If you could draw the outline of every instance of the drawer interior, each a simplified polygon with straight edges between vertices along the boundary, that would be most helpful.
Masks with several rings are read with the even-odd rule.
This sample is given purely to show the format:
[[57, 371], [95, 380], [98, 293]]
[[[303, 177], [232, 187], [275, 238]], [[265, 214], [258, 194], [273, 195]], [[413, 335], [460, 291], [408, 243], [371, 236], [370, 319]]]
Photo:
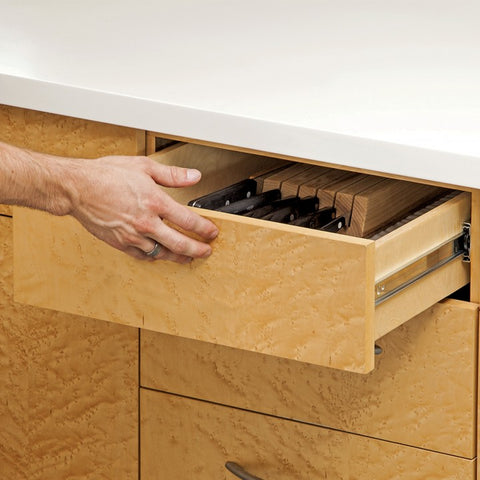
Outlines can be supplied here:
[[[441, 187], [353, 172], [304, 163], [290, 162], [257, 155], [242, 154], [209, 147], [178, 143], [153, 156], [161, 163], [196, 168], [203, 172], [202, 182], [188, 189], [173, 190], [168, 193], [181, 203], [212, 210], [227, 211], [255, 218], [272, 217], [268, 209], [279, 201], [317, 199], [316, 208], [311, 208], [312, 202], [305, 207], [296, 208], [293, 203], [291, 218], [283, 223], [308, 227], [308, 222], [302, 224], [293, 216], [298, 215], [308, 216], [316, 211], [333, 208], [335, 213], [330, 219], [337, 217], [345, 220], [337, 233], [363, 238], [377, 239], [440, 204], [457, 193]], [[260, 202], [262, 194], [277, 193], [255, 208], [255, 201]], [[245, 191], [241, 191], [242, 181], [252, 182]], [[221, 191], [227, 186], [230, 190], [237, 185], [237, 191]]]
[[[462, 232], [462, 225], [470, 216], [470, 199], [468, 193], [459, 193], [375, 240], [328, 232], [210, 210], [197, 210], [218, 225], [220, 234], [214, 242], [212, 257], [181, 266], [167, 262], [149, 263], [127, 258], [91, 236], [71, 218], [55, 217], [25, 209], [14, 209], [15, 241], [15, 293], [17, 301], [161, 332], [309, 363], [357, 372], [368, 372], [374, 368], [374, 341], [469, 282], [469, 268], [458, 256], [421, 277], [412, 277], [410, 271], [424, 265], [428, 270], [438, 256], [437, 249]], [[193, 199], [257, 174], [286, 166], [286, 162], [277, 159], [191, 144], [171, 146], [154, 155], [156, 160], [165, 164], [194, 167], [202, 171], [202, 180], [198, 185], [184, 189], [168, 189], [168, 193], [185, 205]], [[408, 286], [381, 303], [376, 301], [376, 289], [391, 276]], [[389, 192], [393, 182], [376, 177], [369, 187], [377, 195], [378, 184], [385, 184]], [[28, 253], [34, 248], [37, 253], [33, 258]]]

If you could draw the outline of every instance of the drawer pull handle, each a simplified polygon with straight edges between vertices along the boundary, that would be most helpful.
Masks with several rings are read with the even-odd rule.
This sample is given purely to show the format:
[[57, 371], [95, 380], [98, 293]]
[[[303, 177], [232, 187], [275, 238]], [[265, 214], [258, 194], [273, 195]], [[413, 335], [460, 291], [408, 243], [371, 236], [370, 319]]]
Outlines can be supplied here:
[[249, 473], [246, 471], [241, 466], [234, 462], [228, 461], [225, 465], [226, 469], [230, 471], [232, 473], [237, 477], [243, 480], [262, 480], [262, 479]]

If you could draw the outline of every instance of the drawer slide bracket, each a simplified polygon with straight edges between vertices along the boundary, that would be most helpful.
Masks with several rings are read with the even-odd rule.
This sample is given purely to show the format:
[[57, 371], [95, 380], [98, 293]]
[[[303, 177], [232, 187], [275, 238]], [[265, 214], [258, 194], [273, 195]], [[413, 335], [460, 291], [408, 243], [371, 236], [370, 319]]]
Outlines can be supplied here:
[[470, 263], [470, 236], [471, 224], [468, 222], [464, 222], [463, 227], [463, 232], [464, 236], [463, 245], [464, 252], [463, 261], [469, 263]]
[[375, 305], [379, 305], [394, 295], [402, 291], [415, 282], [446, 264], [462, 256], [463, 262], [470, 262], [470, 224], [465, 222], [461, 233], [402, 267], [385, 277], [378, 280], [375, 285]]

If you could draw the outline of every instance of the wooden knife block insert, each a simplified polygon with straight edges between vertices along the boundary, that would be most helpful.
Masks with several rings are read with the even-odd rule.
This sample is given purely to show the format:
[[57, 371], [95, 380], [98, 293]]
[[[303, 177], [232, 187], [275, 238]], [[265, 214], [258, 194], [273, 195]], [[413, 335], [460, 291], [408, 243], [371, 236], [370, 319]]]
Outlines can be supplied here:
[[343, 171], [324, 167], [305, 164], [293, 164], [271, 174], [265, 174], [261, 176], [261, 192], [279, 187], [282, 192], [282, 196], [297, 195], [302, 198], [308, 196], [317, 196], [320, 200], [320, 207], [334, 206], [337, 211], [337, 216], [345, 216], [347, 227], [345, 233], [352, 236], [361, 237], [367, 237], [386, 226], [399, 220], [411, 212], [427, 204], [448, 191], [444, 188], [364, 174]]
[[320, 166], [297, 163], [289, 163], [280, 167], [249, 176], [257, 181], [257, 194], [276, 189], [281, 191], [282, 197], [297, 196], [301, 198], [316, 196], [320, 200], [319, 208], [335, 206], [337, 217], [345, 217], [347, 227], [338, 232], [357, 237], [368, 238], [430, 204], [440, 197], [444, 197], [450, 190], [444, 188], [365, 174], [343, 171]]
[[291, 163], [278, 168], [249, 176], [257, 181], [257, 194], [274, 189], [281, 189], [282, 197], [297, 196], [303, 198], [316, 195], [320, 201], [320, 208], [334, 206], [338, 217], [344, 216], [346, 220], [346, 229], [342, 232], [352, 236], [367, 238], [379, 231], [402, 219], [412, 212], [424, 207], [449, 191], [443, 188], [400, 180], [391, 179], [365, 174], [343, 171], [325, 167], [298, 163]]

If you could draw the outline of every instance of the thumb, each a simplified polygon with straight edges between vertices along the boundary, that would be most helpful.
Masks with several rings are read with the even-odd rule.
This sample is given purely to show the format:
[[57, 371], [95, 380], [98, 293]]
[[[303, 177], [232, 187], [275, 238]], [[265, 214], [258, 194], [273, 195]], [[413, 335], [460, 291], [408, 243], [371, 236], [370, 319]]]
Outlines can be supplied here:
[[157, 184], [168, 187], [183, 187], [196, 184], [201, 178], [201, 174], [199, 170], [172, 166], [165, 166], [157, 163], [150, 173], [152, 177]]

